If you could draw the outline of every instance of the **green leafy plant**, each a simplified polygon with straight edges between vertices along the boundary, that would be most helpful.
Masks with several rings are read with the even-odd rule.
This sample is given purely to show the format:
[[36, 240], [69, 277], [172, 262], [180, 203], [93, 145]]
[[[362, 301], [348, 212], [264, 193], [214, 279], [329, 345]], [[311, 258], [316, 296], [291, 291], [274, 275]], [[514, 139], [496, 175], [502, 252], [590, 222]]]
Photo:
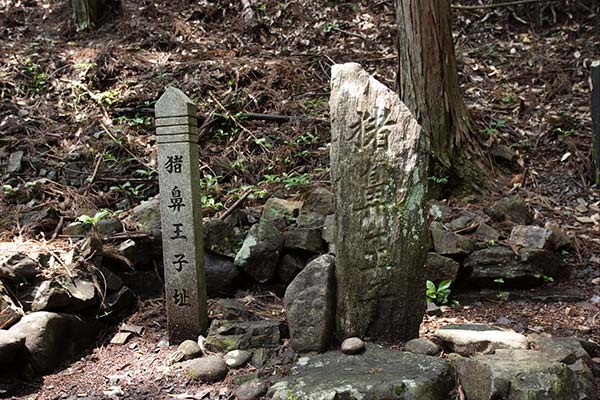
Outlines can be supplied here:
[[480, 132], [484, 133], [489, 135], [497, 133], [499, 128], [503, 128], [507, 125], [505, 120], [497, 120], [495, 121], [491, 121], [488, 127], [480, 130]]
[[448, 298], [451, 292], [450, 287], [452, 283], [452, 280], [444, 280], [436, 287], [435, 283], [427, 279], [426, 286], [426, 298], [427, 302], [434, 303], [439, 305], [448, 303]]
[[95, 228], [98, 222], [111, 213], [109, 210], [104, 209], [98, 212], [93, 216], [87, 215], [82, 215], [77, 218], [77, 221], [82, 222], [82, 223], [87, 225], [91, 225]]
[[19, 189], [19, 188], [17, 185], [16, 187], [9, 184], [4, 184], [3, 186], [2, 184], [2, 189], [5, 194], [5, 195], [9, 197], [14, 196], [18, 193]]
[[157, 176], [157, 172], [156, 170], [151, 168], [146, 168], [148, 169], [137, 169], [134, 173], [144, 178], [149, 179], [153, 178], [156, 174]]
[[213, 196], [206, 194], [202, 195], [201, 196], [201, 204], [202, 208], [209, 209], [216, 211], [220, 210], [224, 206], [222, 202], [218, 202]]
[[562, 128], [558, 127], [553, 129], [553, 132], [560, 134], [565, 137], [570, 137], [574, 135], [575, 135], [576, 131], [572, 128], [567, 130], [563, 130]]
[[301, 144], [308, 144], [308, 145], [316, 143], [319, 139], [319, 135], [314, 135], [310, 133], [306, 133], [306, 134], [298, 136], [296, 139], [296, 143]]
[[449, 177], [448, 176], [442, 177], [433, 176], [429, 176], [428, 179], [429, 180], [434, 182], [438, 184], [447, 184], [448, 182]]
[[494, 279], [494, 282], [497, 283], [501, 284], [505, 283], [505, 282], [504, 278], [498, 278]]

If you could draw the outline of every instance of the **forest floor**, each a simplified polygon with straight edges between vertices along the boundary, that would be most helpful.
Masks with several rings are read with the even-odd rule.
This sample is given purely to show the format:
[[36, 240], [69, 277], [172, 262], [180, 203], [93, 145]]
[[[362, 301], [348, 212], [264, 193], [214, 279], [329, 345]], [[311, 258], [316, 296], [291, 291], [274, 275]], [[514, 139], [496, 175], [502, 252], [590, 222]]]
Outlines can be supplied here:
[[[254, 3], [244, 20], [240, 2], [222, 1], [177, 2], [134, 0], [124, 2], [124, 9], [92, 33], [76, 32], [70, 20], [69, 2], [0, 0], [0, 155], [3, 170], [0, 197], [0, 236], [4, 245], [58, 247], [72, 246], [56, 227], [106, 208], [123, 218], [134, 205], [158, 192], [152, 106], [168, 85], [178, 86], [196, 102], [202, 119], [200, 160], [205, 194], [203, 202], [205, 216], [219, 215], [249, 190], [246, 206], [259, 204], [274, 193], [300, 198], [310, 185], [329, 185], [329, 126], [328, 103], [330, 68], [334, 63], [358, 62], [387, 86], [396, 88], [395, 20], [392, 1], [332, 2], [317, 0]], [[563, 255], [571, 270], [570, 278], [547, 285], [581, 290], [592, 300], [600, 291], [591, 281], [600, 275], [600, 190], [590, 184], [591, 130], [589, 66], [600, 50], [597, 34], [598, 16], [585, 2], [560, 1], [551, 3], [473, 10], [453, 9], [453, 25], [461, 87], [486, 155], [494, 142], [509, 146], [518, 155], [511, 166], [490, 165], [490, 178], [473, 194], [453, 192], [454, 177], [440, 188], [449, 206], [476, 211], [507, 195], [515, 193], [524, 196], [539, 223], [554, 221], [573, 238], [573, 249]], [[24, 385], [18, 399], [110, 398], [110, 387], [120, 386], [128, 398], [231, 398], [231, 380], [210, 386], [192, 382], [182, 373], [165, 371], [164, 364], [175, 348], [159, 345], [166, 335], [163, 298], [143, 300], [127, 321], [145, 327], [145, 334], [122, 346], [109, 345], [110, 331], [88, 355], [56, 372]], [[441, 317], [425, 317], [421, 333], [426, 336], [448, 321], [495, 322], [508, 319], [508, 327], [558, 336], [578, 336], [600, 343], [599, 305], [591, 302], [488, 302], [452, 307]], [[248, 304], [259, 304], [283, 317], [281, 299], [245, 293]], [[242, 117], [249, 112], [290, 116], [287, 122], [258, 121]], [[8, 158], [18, 150], [25, 153], [20, 171], [8, 173]], [[29, 217], [43, 210], [43, 218]]]

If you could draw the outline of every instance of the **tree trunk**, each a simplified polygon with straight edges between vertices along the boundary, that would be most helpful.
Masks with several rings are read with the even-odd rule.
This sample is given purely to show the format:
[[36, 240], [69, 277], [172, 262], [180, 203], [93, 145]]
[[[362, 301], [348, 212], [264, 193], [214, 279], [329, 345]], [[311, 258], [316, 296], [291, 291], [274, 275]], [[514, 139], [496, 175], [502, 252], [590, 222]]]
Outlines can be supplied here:
[[78, 31], [90, 30], [95, 28], [100, 25], [104, 17], [110, 13], [117, 11], [120, 7], [120, 1], [116, 0], [71, 0], [74, 16], [75, 23]]
[[400, 99], [406, 104], [429, 137], [434, 167], [433, 172], [440, 167], [446, 170], [450, 168], [460, 176], [464, 177], [459, 164], [464, 155], [468, 155], [474, 152], [475, 139], [471, 132], [471, 124], [459, 88], [456, 61], [450, 23], [450, 5], [448, 0], [396, 0], [396, 11], [398, 31], [398, 44], [399, 64], [398, 83]]

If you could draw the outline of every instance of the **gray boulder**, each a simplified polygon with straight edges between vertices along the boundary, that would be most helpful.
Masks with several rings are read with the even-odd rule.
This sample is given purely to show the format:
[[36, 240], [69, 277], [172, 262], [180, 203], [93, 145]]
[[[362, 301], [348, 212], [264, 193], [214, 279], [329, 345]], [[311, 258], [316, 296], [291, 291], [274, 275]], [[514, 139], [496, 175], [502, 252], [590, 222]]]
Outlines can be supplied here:
[[25, 338], [25, 344], [31, 355], [34, 367], [38, 372], [43, 373], [51, 371], [61, 363], [69, 359], [89, 346], [95, 339], [99, 325], [93, 321], [86, 321], [79, 317], [68, 314], [62, 314], [42, 311], [29, 314], [25, 316], [16, 324], [9, 329], [10, 334], [17, 338]]
[[487, 354], [495, 352], [498, 349], [528, 349], [528, 341], [525, 336], [511, 330], [507, 330], [483, 324], [450, 324], [440, 328], [435, 332], [434, 336], [444, 343], [445, 347], [451, 351], [464, 356], [471, 356], [480, 353]]
[[533, 221], [533, 217], [522, 198], [517, 195], [510, 197], [506, 197], [494, 203], [486, 212], [493, 220], [498, 221], [508, 220], [520, 225], [530, 225]]
[[318, 230], [314, 229], [296, 228], [290, 228], [285, 234], [285, 238], [284, 247], [293, 250], [301, 250], [313, 253], [318, 253], [322, 251], [323, 247], [322, 233]]
[[224, 360], [228, 367], [234, 369], [239, 368], [245, 365], [252, 357], [252, 352], [244, 350], [234, 350], [227, 352], [224, 357]]
[[158, 195], [148, 200], [143, 202], [131, 210], [130, 217], [133, 221], [137, 223], [141, 231], [156, 232], [161, 232], [160, 205], [160, 199]]
[[226, 352], [238, 349], [242, 350], [253, 349], [261, 347], [275, 347], [279, 346], [280, 336], [279, 322], [270, 320], [252, 321], [239, 321], [213, 320], [210, 326], [208, 335], [205, 341], [205, 346], [209, 351], [220, 352]]
[[281, 259], [277, 268], [277, 275], [280, 281], [285, 284], [289, 284], [296, 275], [300, 271], [305, 267], [305, 263], [298, 257], [289, 254], [285, 254]]
[[482, 400], [502, 399], [513, 400], [540, 399], [567, 400], [596, 399], [595, 393], [582, 393], [577, 389], [581, 387], [576, 375], [567, 365], [553, 360], [547, 355], [541, 352], [530, 350], [498, 349], [495, 354], [485, 355], [478, 355], [470, 359], [463, 358], [458, 356], [452, 357], [452, 361], [456, 368], [461, 385], [467, 398]]
[[437, 282], [445, 280], [456, 280], [460, 265], [458, 262], [450, 258], [442, 256], [436, 253], [429, 252], [427, 256], [425, 267], [425, 278], [434, 282]]
[[91, 279], [84, 278], [78, 276], [71, 278], [64, 276], [58, 276], [51, 280], [44, 281], [39, 284], [35, 290], [33, 300], [31, 306], [31, 311], [65, 311], [72, 312], [84, 309], [96, 304], [97, 300], [95, 287]]
[[278, 229], [273, 226], [268, 220], [263, 219], [257, 224], [253, 225], [248, 234], [235, 258], [234, 262], [235, 266], [244, 270], [258, 282], [264, 282], [272, 278], [276, 270], [284, 240], [284, 237]]
[[21, 336], [18, 336], [6, 330], [2, 329], [0, 331], [0, 370], [8, 370], [14, 367], [13, 363], [21, 361], [24, 362], [27, 356], [27, 350], [25, 346], [25, 338]]
[[446, 400], [450, 398], [454, 387], [454, 377], [451, 365], [446, 361], [433, 357], [389, 350], [375, 345], [367, 345], [366, 351], [360, 354], [343, 356], [338, 352], [330, 352], [313, 356], [300, 358], [288, 377], [274, 384], [267, 393], [267, 398], [277, 400], [302, 399], [318, 400], [323, 399], [352, 399], [385, 400], [393, 399]]
[[485, 223], [481, 223], [476, 230], [474, 235], [475, 239], [479, 241], [488, 243], [491, 241], [497, 241], [502, 237], [502, 233]]
[[305, 200], [301, 211], [312, 211], [324, 216], [331, 214], [335, 211], [334, 199], [334, 195], [332, 191], [328, 188], [319, 186], [314, 188], [308, 195]]
[[237, 289], [237, 283], [240, 275], [240, 271], [236, 267], [231, 259], [223, 256], [206, 251], [204, 254], [204, 266], [207, 285], [207, 294], [209, 298], [229, 297], [233, 296]]
[[291, 338], [291, 346], [296, 352], [324, 351], [328, 348], [334, 327], [335, 309], [335, 258], [330, 255], [324, 255], [310, 262], [287, 288], [284, 298], [284, 302]]

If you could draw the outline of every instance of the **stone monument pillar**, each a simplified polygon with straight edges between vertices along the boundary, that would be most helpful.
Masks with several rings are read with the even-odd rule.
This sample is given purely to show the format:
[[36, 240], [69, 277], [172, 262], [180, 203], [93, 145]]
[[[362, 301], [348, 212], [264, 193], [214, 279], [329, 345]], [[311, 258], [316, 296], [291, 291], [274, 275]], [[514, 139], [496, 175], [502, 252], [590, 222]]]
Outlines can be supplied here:
[[158, 101], [155, 107], [158, 150], [159, 182], [166, 302], [169, 340], [172, 345], [188, 339], [196, 340], [198, 336], [206, 331], [208, 325], [202, 225], [200, 198], [200, 181], [198, 159], [197, 117], [194, 103], [181, 91], [170, 86]]
[[367, 337], [383, 340], [408, 340], [417, 336], [425, 308], [425, 294], [424, 263], [428, 248], [429, 236], [424, 210], [424, 197], [426, 192], [428, 159], [426, 138], [413, 116], [395, 93], [373, 78], [356, 63], [332, 66], [332, 85], [330, 103], [332, 137], [331, 152], [331, 175], [336, 204], [335, 232], [337, 296], [337, 328], [340, 339], [352, 336]]

